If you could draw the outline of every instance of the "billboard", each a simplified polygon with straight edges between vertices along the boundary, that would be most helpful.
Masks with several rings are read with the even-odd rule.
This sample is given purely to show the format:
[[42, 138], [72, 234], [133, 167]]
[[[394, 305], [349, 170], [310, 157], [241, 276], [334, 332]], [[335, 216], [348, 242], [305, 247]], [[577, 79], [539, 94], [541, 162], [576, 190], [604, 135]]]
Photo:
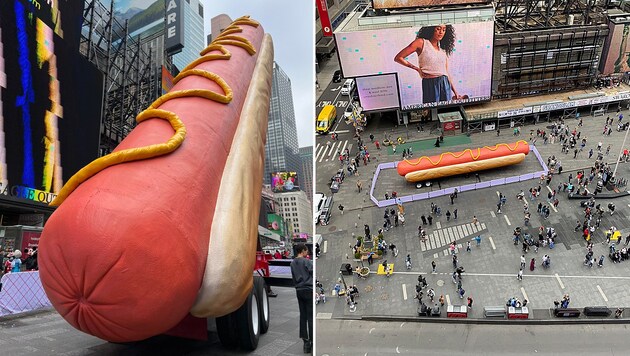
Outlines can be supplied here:
[[[150, 28], [157, 25], [163, 25], [165, 17], [166, 0], [114, 0], [114, 17], [118, 20], [120, 24], [124, 24], [128, 19], [129, 33], [132, 37], [136, 31]], [[112, 0], [101, 0], [101, 3], [109, 10]]]
[[180, 52], [184, 45], [184, 27], [183, 8], [180, 0], [167, 0], [166, 17], [166, 30], [164, 42], [164, 47], [167, 53], [172, 54]]
[[0, 52], [0, 194], [9, 195], [38, 202], [48, 203], [74, 173], [98, 156], [103, 88], [103, 74], [80, 55], [73, 44], [69, 44], [42, 20], [34, 16], [32, 9], [19, 0], [13, 0], [0, 3], [0, 46], [6, 50]]
[[600, 72], [605, 75], [608, 75], [614, 73], [630, 72], [630, 43], [628, 43], [628, 39], [630, 32], [630, 23], [622, 24], [616, 24], [612, 22], [609, 22], [609, 34], [603, 47], [602, 58], [600, 64]]
[[373, 7], [376, 9], [407, 8], [408, 7], [430, 7], [434, 6], [455, 5], [463, 5], [479, 3], [487, 3], [490, 1], [482, 0], [373, 0]]
[[345, 77], [353, 77], [377, 75], [385, 73], [397, 73], [402, 110], [408, 110], [484, 101], [490, 100], [491, 90], [492, 61], [494, 26], [492, 21], [481, 22], [415, 27], [407, 27], [351, 32], [340, 32], [335, 34], [341, 66]]
[[274, 193], [280, 192], [284, 192], [293, 191], [299, 190], [298, 178], [296, 172], [275, 172], [271, 174], [271, 188]]
[[398, 86], [396, 78], [396, 74], [382, 74], [384, 75], [361, 77], [356, 78], [356, 83], [362, 109], [366, 111], [396, 108], [400, 107], [398, 91]]

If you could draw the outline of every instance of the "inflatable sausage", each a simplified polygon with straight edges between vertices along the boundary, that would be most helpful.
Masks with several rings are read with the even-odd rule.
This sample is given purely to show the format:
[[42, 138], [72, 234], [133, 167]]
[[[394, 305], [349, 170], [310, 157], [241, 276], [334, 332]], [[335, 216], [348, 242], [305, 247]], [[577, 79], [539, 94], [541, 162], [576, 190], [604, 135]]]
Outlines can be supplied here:
[[501, 167], [522, 162], [529, 151], [529, 144], [525, 141], [521, 140], [511, 144], [507, 144], [501, 143], [494, 146], [486, 146], [482, 148], [472, 149], [467, 149], [463, 151], [453, 153], [447, 152], [430, 157], [424, 156], [414, 160], [405, 160], [398, 163], [397, 168], [398, 175], [404, 176], [407, 181], [412, 182], [416, 182], [488, 169]]
[[47, 295], [58, 312], [77, 329], [109, 341], [122, 342], [140, 340], [165, 332], [174, 326], [195, 308], [197, 316], [216, 316], [230, 313], [241, 305], [252, 287], [252, 275], [256, 247], [258, 214], [260, 202], [273, 55], [271, 39], [255, 21], [245, 17], [236, 20], [201, 53], [202, 57], [192, 63], [177, 76], [172, 90], [154, 102], [149, 109], [138, 115], [138, 125], [120, 144], [112, 154], [100, 158], [85, 167], [68, 181], [53, 204], [60, 205], [46, 224], [40, 242], [40, 275]]

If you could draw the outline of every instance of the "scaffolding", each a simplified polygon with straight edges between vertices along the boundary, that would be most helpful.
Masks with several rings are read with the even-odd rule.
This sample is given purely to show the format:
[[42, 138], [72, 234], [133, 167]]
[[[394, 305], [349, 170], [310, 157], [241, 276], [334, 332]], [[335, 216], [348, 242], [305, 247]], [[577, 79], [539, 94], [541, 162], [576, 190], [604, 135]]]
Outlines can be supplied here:
[[103, 106], [101, 128], [101, 137], [99, 151], [101, 156], [110, 153], [136, 125], [135, 117], [161, 94], [161, 71], [152, 59], [151, 47], [148, 53], [142, 48], [140, 39], [132, 38], [129, 34], [127, 21], [122, 25], [114, 16], [114, 0], [112, 0], [109, 9], [97, 0], [85, 0], [80, 47], [78, 51], [104, 73]]

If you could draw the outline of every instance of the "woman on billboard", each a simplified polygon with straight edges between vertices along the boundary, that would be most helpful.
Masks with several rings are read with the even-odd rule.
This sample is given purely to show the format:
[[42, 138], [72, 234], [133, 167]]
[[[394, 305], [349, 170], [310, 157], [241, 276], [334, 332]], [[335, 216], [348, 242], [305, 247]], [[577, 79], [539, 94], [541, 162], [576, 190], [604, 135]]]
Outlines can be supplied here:
[[[429, 103], [462, 99], [466, 97], [458, 95], [448, 72], [448, 58], [451, 54], [453, 50], [455, 42], [455, 31], [452, 25], [441, 24], [436, 26], [427, 26], [419, 29], [416, 39], [403, 49], [395, 56], [394, 61], [402, 65], [417, 71], [422, 79], [422, 97], [423, 103]], [[415, 52], [418, 57], [418, 67], [404, 58]]]

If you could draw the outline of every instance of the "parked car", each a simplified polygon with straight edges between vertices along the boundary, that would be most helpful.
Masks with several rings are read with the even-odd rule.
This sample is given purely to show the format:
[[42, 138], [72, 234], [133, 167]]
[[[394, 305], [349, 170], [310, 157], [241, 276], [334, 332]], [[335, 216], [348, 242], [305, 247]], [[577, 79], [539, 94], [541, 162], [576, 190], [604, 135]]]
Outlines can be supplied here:
[[341, 74], [341, 70], [336, 70], [333, 75], [333, 77], [332, 81], [335, 83], [339, 83], [343, 79]]
[[351, 104], [349, 104], [346, 108], [344, 112], [344, 118], [348, 118], [352, 116], [354, 111], [354, 106]]
[[332, 126], [335, 122], [336, 118], [336, 109], [334, 105], [326, 105], [322, 110], [319, 115], [317, 119], [316, 132], [320, 134], [324, 134], [328, 133]]

